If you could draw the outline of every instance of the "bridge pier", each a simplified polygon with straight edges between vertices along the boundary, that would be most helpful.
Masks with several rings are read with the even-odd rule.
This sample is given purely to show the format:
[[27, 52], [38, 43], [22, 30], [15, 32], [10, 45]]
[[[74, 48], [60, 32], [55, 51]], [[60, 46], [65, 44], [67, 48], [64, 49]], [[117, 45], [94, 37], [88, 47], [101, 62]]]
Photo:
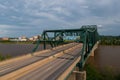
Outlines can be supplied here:
[[94, 45], [93, 49], [92, 49], [90, 54], [92, 54], [89, 56], [94, 57], [95, 51], [98, 47], [99, 43], [99, 41]]
[[86, 71], [79, 71], [79, 68], [77, 66], [75, 69], [68, 78], [67, 80], [86, 80]]

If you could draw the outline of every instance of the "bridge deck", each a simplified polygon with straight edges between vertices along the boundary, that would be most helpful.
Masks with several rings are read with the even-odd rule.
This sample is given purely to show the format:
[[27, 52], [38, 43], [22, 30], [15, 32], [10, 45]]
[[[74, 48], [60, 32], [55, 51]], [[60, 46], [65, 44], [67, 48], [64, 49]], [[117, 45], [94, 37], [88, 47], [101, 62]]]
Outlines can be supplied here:
[[[82, 45], [83, 44], [73, 43], [72, 44], [68, 44], [57, 48], [55, 48], [52, 50], [50, 50], [46, 52], [29, 57], [16, 61], [9, 62], [4, 64], [1, 63], [0, 66], [0, 80], [8, 80], [6, 79], [13, 80], [17, 80], [15, 79], [20, 80], [54, 80], [58, 78], [68, 67], [70, 67], [73, 62], [79, 57]], [[32, 66], [35, 65], [36, 65], [37, 63], [37, 66]], [[39, 64], [41, 65], [38, 65]]]

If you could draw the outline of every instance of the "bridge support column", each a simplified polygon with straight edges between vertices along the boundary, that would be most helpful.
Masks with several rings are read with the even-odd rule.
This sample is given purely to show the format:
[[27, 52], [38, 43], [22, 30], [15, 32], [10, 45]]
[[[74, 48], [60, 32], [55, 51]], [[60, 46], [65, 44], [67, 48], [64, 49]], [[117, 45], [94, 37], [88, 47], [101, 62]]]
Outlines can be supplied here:
[[86, 71], [75, 71], [77, 70], [73, 71], [67, 80], [86, 80]]
[[86, 71], [73, 71], [71, 75], [67, 80], [86, 80]]
[[91, 55], [90, 56], [94, 57], [95, 50], [98, 48], [99, 42], [99, 40], [94, 46], [92, 50], [91, 51]]
[[74, 75], [75, 73], [76, 80], [86, 80], [86, 71], [73, 71]]
[[95, 55], [94, 51], [92, 51], [90, 56], [93, 57], [94, 57], [94, 53]]

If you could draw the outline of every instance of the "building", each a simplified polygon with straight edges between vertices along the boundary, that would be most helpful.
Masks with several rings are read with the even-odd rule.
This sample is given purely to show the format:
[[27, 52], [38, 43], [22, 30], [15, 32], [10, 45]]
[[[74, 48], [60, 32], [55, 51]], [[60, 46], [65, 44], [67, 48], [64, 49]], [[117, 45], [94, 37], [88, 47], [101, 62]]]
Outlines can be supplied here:
[[19, 41], [19, 39], [17, 38], [11, 38], [8, 40], [13, 41]]
[[22, 36], [17, 39], [20, 41], [27, 41], [27, 37], [26, 36]]
[[34, 36], [30, 38], [29, 37], [29, 41], [36, 41], [41, 38], [40, 37], [39, 35], [35, 36]]
[[35, 39], [32, 37], [28, 39], [30, 40], [28, 41], [33, 41]]
[[0, 38], [1, 41], [8, 41], [10, 39], [7, 37], [2, 37], [4, 38]]
[[33, 36], [33, 41], [37, 41], [39, 38], [39, 36]]

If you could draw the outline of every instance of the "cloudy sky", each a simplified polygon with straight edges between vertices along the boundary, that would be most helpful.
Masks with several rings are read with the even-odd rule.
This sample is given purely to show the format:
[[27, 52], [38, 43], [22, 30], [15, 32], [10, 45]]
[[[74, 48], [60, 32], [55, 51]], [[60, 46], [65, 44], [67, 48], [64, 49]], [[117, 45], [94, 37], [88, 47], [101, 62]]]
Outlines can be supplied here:
[[59, 29], [68, 28], [66, 29], [73, 28], [79, 28], [83, 25], [98, 25], [98, 29], [100, 34], [109, 35], [120, 35], [120, 1], [118, 0], [0, 0], [0, 37], [6, 37], [8, 36], [13, 37], [17, 37], [22, 35], [31, 36], [41, 34], [41, 33], [43, 30], [52, 29]]

